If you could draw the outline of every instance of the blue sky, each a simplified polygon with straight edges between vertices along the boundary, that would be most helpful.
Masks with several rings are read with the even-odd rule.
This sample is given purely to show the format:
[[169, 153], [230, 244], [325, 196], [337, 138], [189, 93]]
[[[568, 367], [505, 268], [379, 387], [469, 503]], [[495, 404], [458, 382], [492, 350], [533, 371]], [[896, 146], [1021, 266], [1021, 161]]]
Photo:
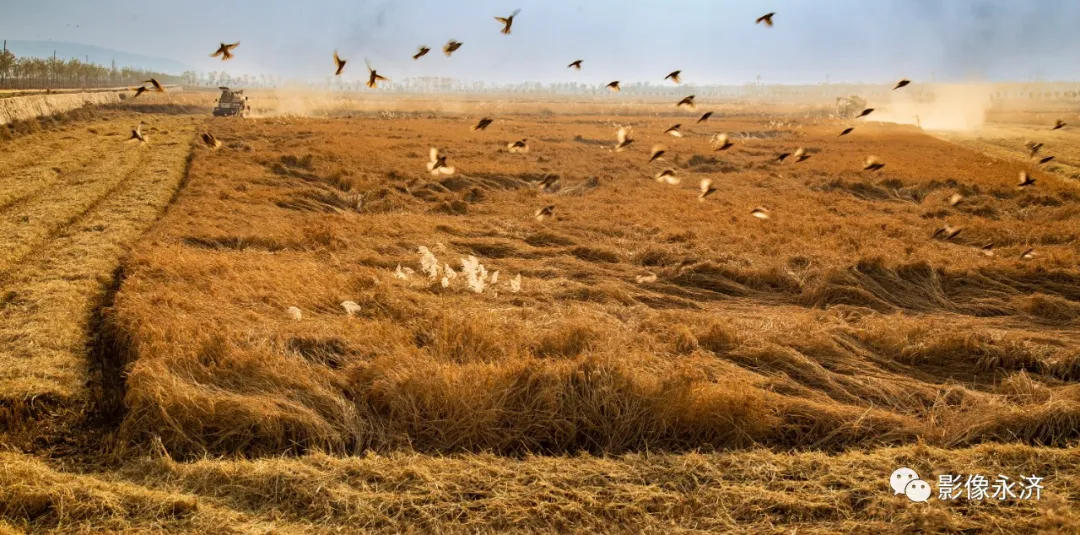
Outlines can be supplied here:
[[[95, 0], [6, 0], [0, 20], [0, 37], [9, 39], [69, 41], [178, 60], [200, 71], [223, 69], [234, 74], [275, 74], [287, 77], [316, 78], [332, 72], [332, 50], [352, 61], [345, 74], [362, 79], [364, 56], [390, 78], [427, 75], [496, 82], [531, 81], [605, 83], [611, 80], [660, 82], [665, 73], [681, 68], [688, 83], [744, 83], [760, 75], [765, 83], [815, 83], [823, 80], [885, 82], [900, 78], [950, 80], [979, 79], [1080, 79], [1080, 1], [1066, 0], [502, 0]], [[235, 60], [224, 64], [206, 57], [222, 41], [242, 41]], [[494, 15], [504, 16], [521, 7], [511, 36], [501, 35]], [[451, 37], [465, 44], [450, 60], [437, 51]], [[768, 11], [777, 11], [774, 28], [753, 24], [756, 17]], [[433, 54], [414, 62], [410, 57], [420, 43], [434, 48]], [[573, 59], [585, 59], [581, 73], [564, 68]]]

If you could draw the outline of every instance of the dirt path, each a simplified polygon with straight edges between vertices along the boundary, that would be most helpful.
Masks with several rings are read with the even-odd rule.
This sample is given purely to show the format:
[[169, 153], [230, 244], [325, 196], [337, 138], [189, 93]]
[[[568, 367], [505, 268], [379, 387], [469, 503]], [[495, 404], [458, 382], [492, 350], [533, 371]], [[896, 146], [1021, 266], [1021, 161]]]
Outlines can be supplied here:
[[[100, 120], [73, 124], [61, 130], [23, 138], [7, 144], [0, 153], [0, 169], [7, 170], [0, 178], [0, 403], [40, 397], [73, 401], [86, 395], [88, 323], [110, 277], [130, 243], [162, 212], [181, 182], [200, 117], [177, 115], [137, 115], [111, 111]], [[144, 131], [151, 138], [148, 146], [125, 143], [130, 129], [140, 120], [147, 122]]]

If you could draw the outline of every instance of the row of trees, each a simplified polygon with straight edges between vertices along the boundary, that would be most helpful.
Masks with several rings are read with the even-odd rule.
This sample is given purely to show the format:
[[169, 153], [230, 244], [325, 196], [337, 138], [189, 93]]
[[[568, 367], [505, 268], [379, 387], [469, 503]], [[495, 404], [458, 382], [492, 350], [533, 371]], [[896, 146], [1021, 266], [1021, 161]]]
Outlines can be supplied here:
[[[109, 67], [83, 62], [77, 59], [18, 57], [5, 49], [0, 54], [0, 89], [37, 89], [92, 88], [136, 86], [153, 77], [165, 84], [179, 84], [196, 87], [275, 88], [288, 84], [343, 91], [369, 91], [360, 81], [347, 82], [331, 77], [317, 83], [286, 82], [281, 77], [266, 75], [231, 75], [222, 71], [203, 73], [187, 71], [177, 76], [126, 67], [117, 67], [115, 62]], [[824, 98], [854, 94], [870, 97], [880, 96], [889, 92], [889, 88], [880, 84], [831, 84], [776, 86], [751, 83], [740, 85], [677, 86], [647, 82], [629, 82], [622, 84], [622, 93], [629, 96], [664, 96], [672, 98], [690, 93], [703, 97], [723, 98], [754, 97], [777, 98], [803, 97]], [[400, 79], [383, 85], [379, 91], [402, 93], [504, 93], [566, 95], [596, 94], [601, 95], [609, 93], [603, 84], [526, 82], [510, 84], [496, 84], [464, 81], [448, 77], [427, 76]], [[993, 98], [1027, 98], [1041, 100], [1080, 100], [1080, 84], [1001, 84], [993, 93]], [[906, 92], [918, 98], [933, 92], [932, 86], [921, 89], [909, 88]]]
[[74, 59], [65, 60], [54, 58], [17, 57], [10, 51], [0, 51], [0, 89], [50, 89], [118, 87], [140, 85], [151, 77], [155, 78], [164, 84], [178, 84], [184, 82], [182, 77], [127, 67], [118, 68], [114, 61], [111, 68]]

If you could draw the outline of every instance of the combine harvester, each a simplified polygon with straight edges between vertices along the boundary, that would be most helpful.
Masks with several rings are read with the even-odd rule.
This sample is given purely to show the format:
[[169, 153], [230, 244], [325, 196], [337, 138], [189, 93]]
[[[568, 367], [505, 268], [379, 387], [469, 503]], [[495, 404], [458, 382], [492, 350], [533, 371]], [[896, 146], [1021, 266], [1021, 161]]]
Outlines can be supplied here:
[[248, 109], [247, 102], [249, 97], [243, 96], [243, 91], [233, 91], [227, 87], [222, 86], [218, 88], [222, 91], [220, 98], [215, 101], [216, 105], [213, 111], [214, 117], [227, 116], [235, 116], [246, 117]]

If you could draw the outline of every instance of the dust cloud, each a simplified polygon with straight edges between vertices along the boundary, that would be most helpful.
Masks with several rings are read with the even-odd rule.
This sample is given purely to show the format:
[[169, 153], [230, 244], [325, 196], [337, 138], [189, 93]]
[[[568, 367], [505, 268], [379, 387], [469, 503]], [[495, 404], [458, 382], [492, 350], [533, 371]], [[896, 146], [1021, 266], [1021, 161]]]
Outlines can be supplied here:
[[930, 93], [918, 93], [901, 89], [890, 93], [888, 102], [879, 106], [873, 116], [875, 120], [900, 124], [914, 124], [925, 130], [950, 131], [972, 131], [980, 129], [986, 122], [987, 114], [992, 105], [992, 86], [981, 84], [950, 84], [934, 86]]

